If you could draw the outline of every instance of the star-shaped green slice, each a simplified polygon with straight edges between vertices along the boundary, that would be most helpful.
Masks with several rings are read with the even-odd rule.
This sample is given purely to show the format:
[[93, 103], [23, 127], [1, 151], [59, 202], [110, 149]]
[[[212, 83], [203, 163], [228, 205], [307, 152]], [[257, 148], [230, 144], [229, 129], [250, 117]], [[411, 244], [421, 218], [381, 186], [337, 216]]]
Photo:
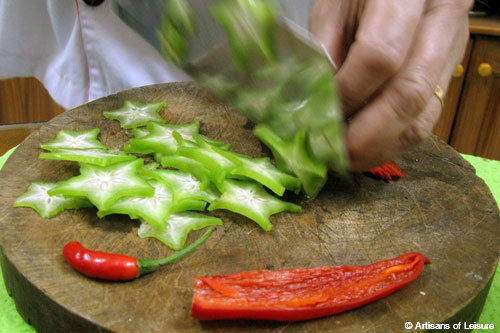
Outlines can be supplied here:
[[101, 218], [110, 214], [127, 214], [134, 217], [140, 217], [157, 229], [164, 230], [169, 217], [172, 211], [173, 203], [173, 194], [171, 188], [160, 182], [153, 180], [148, 180], [149, 184], [154, 188], [154, 195], [150, 197], [123, 197], [119, 199], [107, 209], [98, 212], [98, 216]]
[[253, 158], [249, 156], [229, 151], [220, 150], [216, 148], [212, 148], [216, 151], [236, 164], [236, 167], [230, 170], [228, 177], [233, 178], [230, 176], [245, 177], [254, 180], [265, 186], [281, 197], [286, 189], [297, 192], [301, 189], [301, 184], [299, 179], [277, 169], [271, 162], [269, 158]]
[[53, 151], [59, 149], [107, 149], [107, 147], [97, 139], [99, 133], [99, 129], [95, 128], [93, 129], [76, 131], [70, 130], [62, 130], [57, 133], [55, 139], [44, 143], [40, 144], [41, 148], [49, 151]]
[[58, 149], [51, 152], [40, 153], [39, 158], [45, 159], [60, 160], [73, 161], [100, 166], [108, 166], [117, 163], [136, 159], [135, 156], [126, 154], [122, 151], [117, 150], [95, 149]]
[[80, 164], [80, 175], [71, 178], [56, 186], [48, 192], [51, 195], [63, 195], [67, 197], [79, 197], [86, 198], [92, 202], [99, 210], [104, 210], [109, 209], [120, 197], [131, 196], [146, 197], [154, 195], [154, 188], [143, 178], [138, 175], [138, 171], [143, 167], [144, 162], [141, 158], [135, 160], [118, 163], [105, 167], [96, 166], [87, 164]]
[[308, 153], [306, 145], [306, 136], [304, 132], [297, 132], [293, 141], [287, 141], [282, 139], [266, 126], [258, 125], [254, 130], [255, 135], [267, 146], [271, 149], [278, 169], [285, 172], [294, 174], [301, 182], [304, 191], [308, 196], [313, 197], [321, 190], [327, 178], [327, 165], [315, 159], [312, 155]]
[[197, 120], [190, 123], [180, 124], [164, 124], [148, 123], [147, 127], [149, 134], [136, 138], [132, 138], [129, 142], [129, 144], [126, 149], [127, 152], [138, 152], [146, 154], [154, 153], [173, 154], [176, 152], [179, 145], [173, 135], [174, 130], [187, 140], [193, 140], [192, 136], [198, 132], [200, 123]]
[[201, 134], [197, 133], [197, 134], [193, 136], [194, 140], [200, 145], [200, 142], [204, 142], [202, 144], [203, 147], [206, 144], [212, 147], [215, 147], [219, 149], [226, 150], [230, 150], [230, 144], [205, 136]]
[[61, 182], [51, 182], [40, 181], [36, 182], [33, 182], [23, 194], [14, 202], [13, 207], [28, 207], [34, 209], [42, 218], [50, 218], [56, 215], [60, 212], [67, 209], [75, 209], [87, 207], [91, 207], [92, 205], [88, 200], [79, 198], [66, 198], [61, 195], [50, 196], [47, 192], [51, 189], [59, 184]]
[[151, 133], [150, 132], [147, 127], [138, 127], [133, 129], [132, 128], [132, 133], [135, 138], [139, 138], [147, 135]]
[[210, 171], [206, 168], [201, 163], [197, 161], [183, 156], [175, 155], [162, 155], [160, 161], [161, 165], [165, 167], [174, 168], [184, 172], [190, 173], [200, 181], [200, 189], [205, 190], [207, 189], [211, 182], [210, 179]]
[[182, 249], [186, 241], [188, 233], [193, 230], [198, 230], [211, 225], [222, 225], [222, 222], [220, 218], [205, 215], [193, 212], [181, 212], [183, 213], [172, 214], [168, 221], [166, 229], [162, 231], [157, 229], [145, 222], [142, 223], [138, 231], [139, 236], [142, 238], [152, 237], [157, 239], [173, 249], [178, 250]]
[[192, 136], [196, 142], [196, 144], [190, 141], [186, 140], [181, 143], [177, 151], [177, 155], [189, 158], [202, 164], [205, 168], [209, 170], [211, 181], [218, 186], [218, 185], [222, 183], [229, 171], [235, 167], [235, 164], [231, 161], [217, 152], [209, 142], [205, 141], [203, 137], [196, 135]]
[[145, 176], [153, 178], [166, 184], [172, 188], [176, 205], [185, 200], [200, 200], [206, 202], [211, 202], [218, 197], [218, 193], [214, 190], [210, 189], [206, 190], [201, 190], [201, 182], [192, 175], [188, 173], [177, 170], [163, 169], [158, 169], [156, 170], [142, 170], [141, 174]]
[[221, 196], [212, 202], [208, 208], [209, 211], [220, 209], [225, 209], [240, 214], [249, 218], [261, 226], [264, 230], [269, 231], [273, 227], [269, 219], [270, 216], [280, 212], [287, 211], [296, 213], [301, 212], [301, 207], [292, 203], [283, 201], [266, 192], [261, 185], [251, 182], [226, 179], [223, 185], [223, 192]]
[[[151, 133], [150, 132], [146, 127], [138, 127], [132, 129], [132, 133], [134, 137], [134, 138], [138, 138], [143, 137]], [[127, 153], [129, 153], [142, 154], [142, 150], [138, 150], [133, 147], [130, 143], [125, 143], [123, 147], [123, 150]]]
[[166, 102], [140, 102], [132, 100], [126, 100], [122, 107], [118, 109], [109, 111], [104, 111], [103, 114], [108, 119], [118, 120], [122, 128], [127, 129], [131, 129], [136, 127], [143, 126], [150, 122], [165, 123], [165, 121], [159, 114], [160, 110], [165, 106]]

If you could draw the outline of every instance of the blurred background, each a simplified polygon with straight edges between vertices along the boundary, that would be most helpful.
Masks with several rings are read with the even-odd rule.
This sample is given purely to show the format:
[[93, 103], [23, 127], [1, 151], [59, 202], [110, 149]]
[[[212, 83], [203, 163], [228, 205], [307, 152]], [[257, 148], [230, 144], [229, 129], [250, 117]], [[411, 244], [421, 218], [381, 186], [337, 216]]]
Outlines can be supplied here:
[[[461, 64], [456, 70], [447, 93], [446, 105], [434, 130], [436, 135], [462, 153], [493, 159], [500, 160], [500, 0], [476, 0], [470, 13], [470, 41]], [[35, 77], [0, 79], [0, 155], [20, 143], [32, 132], [57, 115], [65, 111], [63, 107], [55, 103], [42, 84]]]

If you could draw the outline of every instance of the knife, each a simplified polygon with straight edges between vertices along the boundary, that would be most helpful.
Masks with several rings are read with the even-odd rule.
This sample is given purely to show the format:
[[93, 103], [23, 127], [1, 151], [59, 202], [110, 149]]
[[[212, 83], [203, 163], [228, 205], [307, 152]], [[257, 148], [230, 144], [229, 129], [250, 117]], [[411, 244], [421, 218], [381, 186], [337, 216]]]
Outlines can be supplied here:
[[144, 2], [129, 0], [121, 0], [112, 2], [121, 20], [142, 36], [166, 58], [180, 66], [204, 88], [229, 105], [238, 109], [254, 122], [265, 125], [285, 140], [291, 141], [298, 132], [306, 132], [308, 152], [320, 163], [325, 163], [333, 170], [344, 175], [348, 168], [348, 161], [344, 140], [344, 122], [335, 81], [333, 63], [321, 45], [313, 40], [305, 30], [282, 17], [276, 4], [265, 0], [155, 0]]

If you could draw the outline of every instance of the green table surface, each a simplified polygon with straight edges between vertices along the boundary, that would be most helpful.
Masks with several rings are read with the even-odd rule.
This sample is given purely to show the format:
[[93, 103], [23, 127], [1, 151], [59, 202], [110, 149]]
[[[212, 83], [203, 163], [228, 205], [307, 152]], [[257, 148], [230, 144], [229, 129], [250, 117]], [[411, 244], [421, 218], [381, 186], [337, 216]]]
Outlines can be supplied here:
[[[23, 320], [17, 311], [13, 300], [8, 294], [5, 287], [3, 279], [3, 275], [0, 275], [0, 333], [7, 332], [11, 333], [36, 332], [33, 328]], [[469, 163], [475, 167], [477, 176], [483, 179], [490, 189], [498, 204], [500, 202], [500, 161], [490, 160], [478, 157], [467, 155], [462, 155]], [[488, 296], [478, 323], [487, 324], [495, 324], [495, 332], [500, 332], [500, 279], [499, 266], [496, 273]], [[0, 157], [0, 170], [10, 155], [14, 152], [15, 147], [8, 152]], [[484, 330], [474, 330], [477, 332], [484, 332]]]

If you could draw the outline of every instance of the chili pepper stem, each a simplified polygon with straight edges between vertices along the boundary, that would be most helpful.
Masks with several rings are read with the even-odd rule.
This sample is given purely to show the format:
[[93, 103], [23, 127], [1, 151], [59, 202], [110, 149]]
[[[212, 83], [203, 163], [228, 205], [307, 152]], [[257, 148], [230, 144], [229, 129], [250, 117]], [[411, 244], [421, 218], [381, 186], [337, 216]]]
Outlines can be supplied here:
[[180, 259], [195, 250], [199, 246], [205, 242], [206, 240], [214, 230], [215, 228], [212, 226], [199, 238], [191, 244], [183, 249], [170, 256], [163, 258], [154, 260], [148, 259], [137, 259], [139, 270], [138, 277], [154, 271], [161, 266], [174, 262]]

